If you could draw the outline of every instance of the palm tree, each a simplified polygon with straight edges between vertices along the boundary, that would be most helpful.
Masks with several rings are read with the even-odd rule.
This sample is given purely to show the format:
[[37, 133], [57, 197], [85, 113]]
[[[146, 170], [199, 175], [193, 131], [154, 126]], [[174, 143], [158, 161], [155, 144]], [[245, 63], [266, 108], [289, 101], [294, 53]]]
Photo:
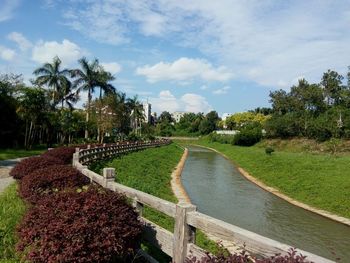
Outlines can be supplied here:
[[62, 97], [60, 96], [62, 87], [66, 85], [69, 81], [67, 77], [70, 71], [66, 69], [61, 70], [61, 60], [56, 56], [51, 64], [50, 63], [46, 63], [42, 66], [34, 70], [33, 74], [37, 76], [35, 83], [39, 85], [46, 85], [52, 89], [52, 99], [54, 108], [61, 100], [62, 102]]
[[136, 94], [133, 98], [129, 98], [128, 101], [128, 105], [131, 111], [131, 114], [130, 114], [132, 121], [133, 130], [136, 134], [138, 129], [141, 125], [141, 121], [144, 119], [144, 115], [143, 110], [144, 112], [143, 106], [138, 99], [138, 97]]
[[65, 103], [71, 111], [74, 109], [73, 106], [79, 99], [78, 93], [74, 92], [74, 87], [70, 81], [67, 81], [62, 87], [59, 95], [61, 99], [61, 111], [63, 108]]
[[[113, 92], [116, 90], [111, 84], [107, 83], [115, 78], [109, 73], [103, 70], [103, 68], [99, 65], [99, 61], [95, 58], [91, 63], [84, 57], [78, 61], [82, 69], [71, 70], [71, 76], [76, 79], [73, 84], [77, 89], [77, 92], [86, 91], [88, 92], [88, 98], [86, 108], [87, 108], [86, 113], [86, 123], [90, 122], [89, 121], [89, 114], [92, 96], [96, 87], [100, 87], [100, 101], [102, 97], [102, 91], [109, 92]], [[85, 132], [85, 138], [88, 139], [88, 130], [86, 127]]]

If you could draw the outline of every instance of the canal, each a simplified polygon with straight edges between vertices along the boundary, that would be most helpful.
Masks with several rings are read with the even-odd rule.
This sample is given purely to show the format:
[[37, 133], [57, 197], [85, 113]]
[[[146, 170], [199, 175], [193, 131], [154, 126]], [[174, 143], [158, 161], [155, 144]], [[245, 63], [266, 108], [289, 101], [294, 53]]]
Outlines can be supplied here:
[[342, 262], [350, 262], [350, 227], [323, 217], [295, 206], [262, 189], [243, 177], [232, 163], [216, 152], [200, 147], [188, 146], [189, 152], [182, 174], [182, 182], [192, 202], [197, 208], [201, 212], [248, 230], [315, 254], [334, 260], [339, 257]]

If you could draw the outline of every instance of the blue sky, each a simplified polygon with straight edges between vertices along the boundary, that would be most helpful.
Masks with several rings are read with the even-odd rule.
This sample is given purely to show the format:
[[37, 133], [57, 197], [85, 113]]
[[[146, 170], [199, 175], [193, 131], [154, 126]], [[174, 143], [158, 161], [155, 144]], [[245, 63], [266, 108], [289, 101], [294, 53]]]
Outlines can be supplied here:
[[[282, 88], [288, 90], [299, 78], [304, 77], [311, 82], [319, 82], [323, 72], [330, 68], [344, 74], [350, 64], [350, 1], [333, 0], [301, 1], [250, 0], [246, 1], [224, 0], [209, 1], [203, 0], [139, 0], [135, 1], [119, 0], [0, 0], [0, 73], [22, 73], [26, 81], [33, 77], [32, 72], [37, 67], [58, 55], [66, 67], [71, 68], [77, 67], [77, 61], [80, 57], [97, 58], [104, 67], [116, 76], [115, 86], [118, 90], [126, 92], [128, 96], [139, 95], [140, 99], [150, 101], [154, 111], [178, 111], [207, 112], [214, 109], [220, 113], [245, 111], [256, 107], [269, 106], [269, 91]], [[82, 94], [82, 101], [87, 97]]]

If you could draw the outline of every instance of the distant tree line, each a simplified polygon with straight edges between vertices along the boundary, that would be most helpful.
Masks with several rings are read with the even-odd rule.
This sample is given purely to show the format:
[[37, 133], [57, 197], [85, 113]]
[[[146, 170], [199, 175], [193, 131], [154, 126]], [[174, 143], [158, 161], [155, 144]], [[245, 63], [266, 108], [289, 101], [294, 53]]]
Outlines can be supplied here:
[[[35, 78], [29, 86], [24, 84], [22, 76], [13, 74], [0, 74], [0, 147], [21, 147], [30, 148], [36, 144], [45, 144], [49, 146], [56, 144], [63, 144], [92, 141], [103, 142], [107, 139], [126, 136], [131, 132], [136, 133], [141, 129], [140, 121], [143, 117], [143, 108], [137, 96], [128, 99], [125, 93], [120, 92], [110, 83], [115, 77], [109, 72], [104, 70], [97, 59], [89, 61], [85, 58], [78, 60], [80, 68], [72, 69], [62, 69], [61, 60], [56, 56], [51, 63], [45, 63], [34, 71]], [[87, 92], [87, 99], [84, 110], [74, 108], [83, 91]], [[98, 88], [98, 97], [93, 100], [93, 94]]]
[[345, 82], [344, 77], [335, 71], [329, 70], [323, 74], [320, 83], [309, 83], [304, 79], [299, 80], [297, 85], [292, 86], [289, 92], [282, 90], [274, 91], [270, 93], [270, 101], [272, 105], [271, 117], [266, 121], [265, 126], [267, 136], [285, 138], [298, 136], [316, 139], [322, 142], [331, 138], [350, 138], [350, 70], [347, 74]]

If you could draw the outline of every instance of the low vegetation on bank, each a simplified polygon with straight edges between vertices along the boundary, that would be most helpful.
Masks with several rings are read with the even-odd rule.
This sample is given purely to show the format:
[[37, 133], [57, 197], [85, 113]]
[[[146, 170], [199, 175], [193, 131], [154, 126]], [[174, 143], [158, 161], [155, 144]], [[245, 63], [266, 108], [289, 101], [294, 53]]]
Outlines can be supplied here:
[[224, 154], [234, 162], [256, 178], [268, 185], [280, 190], [283, 193], [297, 200], [318, 208], [331, 212], [344, 217], [350, 218], [350, 193], [349, 195], [350, 183], [348, 169], [348, 165], [350, 161], [350, 155], [339, 156], [330, 154], [316, 154], [308, 152], [297, 151], [294, 147], [295, 152], [288, 151], [286, 146], [283, 151], [277, 149], [271, 154], [266, 154], [264, 144], [248, 147], [234, 146], [217, 142], [211, 142], [207, 139], [203, 139], [192, 143], [215, 149]]
[[13, 183], [2, 193], [0, 195], [0, 253], [0, 262], [17, 262], [18, 260], [15, 249], [15, 245], [19, 239], [16, 236], [15, 231], [16, 225], [19, 223], [25, 212], [26, 208], [25, 202], [18, 196], [17, 191], [17, 183]]

